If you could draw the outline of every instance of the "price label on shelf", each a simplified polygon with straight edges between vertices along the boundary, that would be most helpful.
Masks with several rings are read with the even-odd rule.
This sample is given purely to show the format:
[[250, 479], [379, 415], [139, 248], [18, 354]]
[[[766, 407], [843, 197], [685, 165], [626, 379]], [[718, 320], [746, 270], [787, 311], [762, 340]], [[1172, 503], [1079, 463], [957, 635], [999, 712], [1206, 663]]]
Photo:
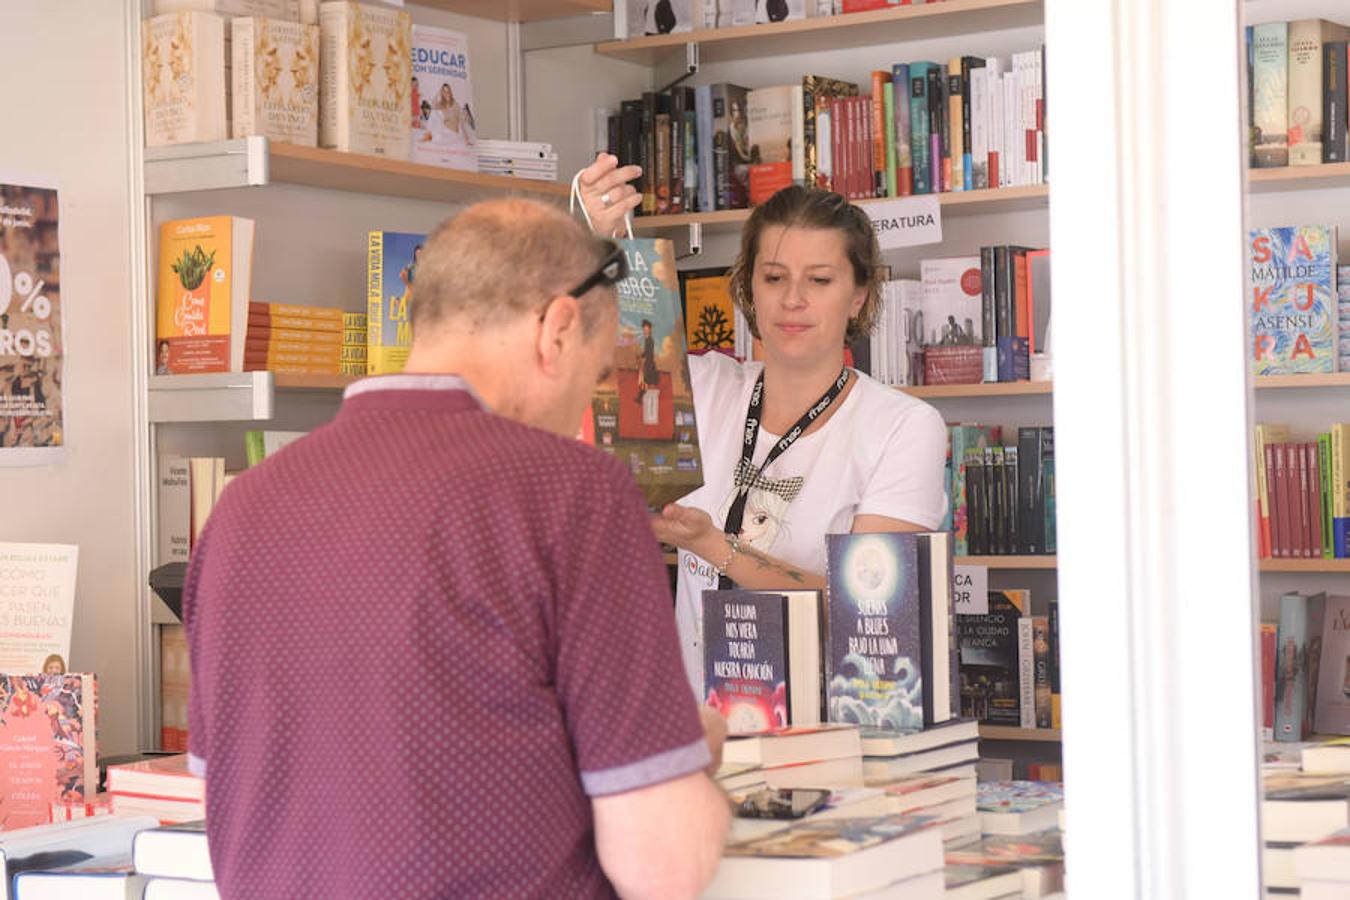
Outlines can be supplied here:
[[988, 569], [984, 566], [968, 566], [956, 565], [954, 569], [953, 587], [954, 603], [954, 612], [959, 615], [983, 615], [988, 613]]
[[870, 203], [861, 207], [868, 213], [877, 234], [880, 249], [884, 250], [943, 242], [941, 208], [937, 195], [928, 194], [904, 198], [878, 203]]

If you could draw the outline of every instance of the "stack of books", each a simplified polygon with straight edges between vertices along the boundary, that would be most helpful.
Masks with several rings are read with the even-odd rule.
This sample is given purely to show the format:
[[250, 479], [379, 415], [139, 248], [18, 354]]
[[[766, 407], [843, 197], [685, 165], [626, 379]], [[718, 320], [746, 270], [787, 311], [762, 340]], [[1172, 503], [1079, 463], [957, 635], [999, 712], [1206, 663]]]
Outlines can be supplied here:
[[0, 896], [25, 898], [79, 898], [83, 900], [140, 897], [145, 880], [133, 871], [131, 864], [133, 841], [136, 835], [157, 826], [154, 817], [106, 815], [12, 830], [0, 836], [0, 884], [5, 885]]
[[112, 812], [118, 816], [153, 816], [161, 823], [170, 824], [205, 819], [205, 780], [188, 772], [186, 753], [152, 758], [132, 763], [109, 766], [107, 774], [108, 793], [112, 796]]
[[[970, 866], [984, 867], [992, 872], [1017, 872], [1020, 878], [1020, 896], [1026, 898], [1046, 897], [1063, 890], [1065, 861], [1062, 833], [1053, 829], [1035, 834], [1020, 836], [989, 836], [960, 849], [948, 849], [945, 854], [947, 867]], [[974, 893], [979, 897], [996, 897], [1002, 894]], [[1014, 887], [1013, 896], [1019, 896]]]
[[167, 825], [137, 833], [133, 842], [132, 862], [134, 871], [145, 879], [144, 900], [219, 900], [208, 849], [204, 819], [173, 825]]
[[1340, 830], [1321, 839], [1292, 850], [1295, 886], [1299, 889], [1299, 896], [1307, 900], [1335, 900], [1350, 896], [1350, 828]]
[[972, 720], [962, 719], [910, 733], [867, 732], [862, 737], [864, 783], [868, 786], [883, 789], [885, 798], [883, 809], [888, 812], [931, 817], [942, 832], [944, 841], [953, 847], [980, 836], [980, 818], [977, 811], [976, 764], [978, 760], [978, 725]]
[[1262, 871], [1266, 889], [1295, 890], [1301, 886], [1297, 867], [1298, 851], [1303, 845], [1319, 841], [1343, 829], [1350, 828], [1350, 774], [1318, 774], [1282, 768], [1283, 762], [1278, 759], [1264, 767], [1263, 779], [1262, 828], [1264, 842]]
[[343, 317], [343, 333], [340, 360], [340, 370], [343, 375], [360, 377], [366, 375], [368, 356], [368, 315], [364, 313], [345, 313]]
[[480, 173], [510, 176], [545, 181], [556, 181], [558, 173], [558, 156], [551, 143], [497, 140], [481, 140], [478, 145], [478, 169]]
[[825, 898], [863, 896], [892, 896], [923, 900], [939, 900], [944, 894], [942, 835], [931, 819], [919, 816], [858, 816], [805, 820], [762, 836], [727, 846], [715, 879], [702, 896], [712, 898]]
[[758, 734], [731, 737], [727, 740], [723, 753], [724, 764], [718, 775], [719, 784], [730, 793], [763, 785], [775, 788], [845, 788], [862, 787], [864, 779], [860, 732], [856, 726], [819, 724], [778, 729]]
[[244, 371], [268, 371], [298, 374], [340, 374], [345, 339], [346, 324], [342, 310], [327, 307], [250, 302], [244, 360]]
[[1032, 781], [1000, 781], [979, 784], [977, 804], [980, 814], [982, 831], [988, 835], [1025, 835], [1057, 827], [1064, 800], [1063, 785], [1056, 783]]

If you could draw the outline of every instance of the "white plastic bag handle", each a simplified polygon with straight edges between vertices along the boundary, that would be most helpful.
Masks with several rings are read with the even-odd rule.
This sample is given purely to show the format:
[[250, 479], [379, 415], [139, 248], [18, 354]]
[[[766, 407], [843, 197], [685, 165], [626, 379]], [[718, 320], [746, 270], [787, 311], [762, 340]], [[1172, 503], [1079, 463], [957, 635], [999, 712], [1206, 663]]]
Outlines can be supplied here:
[[[580, 185], [580, 178], [583, 171], [578, 171], [572, 179], [569, 200], [569, 213], [574, 215], [579, 205], [583, 216], [588, 227], [594, 230], [592, 220], [581, 196]], [[634, 239], [631, 212], [625, 214], [624, 221], [628, 239]], [[610, 237], [609, 234], [603, 237]]]

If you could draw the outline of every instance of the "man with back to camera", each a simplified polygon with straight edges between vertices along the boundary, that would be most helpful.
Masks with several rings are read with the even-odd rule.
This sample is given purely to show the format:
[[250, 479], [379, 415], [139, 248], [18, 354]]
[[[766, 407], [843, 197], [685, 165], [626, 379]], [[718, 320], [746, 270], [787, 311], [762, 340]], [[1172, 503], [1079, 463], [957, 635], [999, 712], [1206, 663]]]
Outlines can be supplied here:
[[414, 340], [404, 374], [367, 378], [348, 387], [337, 418], [238, 477], [222, 496], [192, 555], [183, 600], [191, 653], [190, 764], [206, 777], [209, 847], [221, 897], [693, 897], [712, 879], [728, 823], [727, 801], [705, 772], [719, 754], [724, 730], [715, 714], [697, 709], [683, 678], [666, 573], [640, 493], [621, 462], [574, 439], [594, 387], [611, 367], [619, 317], [613, 285], [624, 273], [624, 255], [551, 206], [512, 198], [474, 205], [434, 231], [422, 255], [412, 307]]

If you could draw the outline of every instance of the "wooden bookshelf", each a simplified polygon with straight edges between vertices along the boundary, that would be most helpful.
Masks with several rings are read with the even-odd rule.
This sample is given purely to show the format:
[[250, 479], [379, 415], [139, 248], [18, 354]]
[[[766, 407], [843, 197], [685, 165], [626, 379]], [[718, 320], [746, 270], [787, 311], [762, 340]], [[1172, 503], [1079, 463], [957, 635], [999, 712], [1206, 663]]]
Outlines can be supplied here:
[[980, 724], [979, 729], [980, 739], [989, 740], [1033, 742], [1042, 742], [1049, 743], [1062, 741], [1062, 729], [1034, 729]]
[[1259, 571], [1266, 573], [1350, 573], [1350, 559], [1336, 559], [1315, 558], [1311, 559], [1265, 559], [1259, 560]]
[[418, 5], [465, 15], [510, 22], [527, 22], [582, 15], [608, 13], [612, 10], [613, 0], [417, 0]]
[[1350, 187], [1350, 162], [1304, 166], [1290, 166], [1275, 168], [1249, 170], [1247, 180], [1249, 193], [1261, 193], [1300, 190], [1314, 190], [1341, 187]]
[[982, 566], [993, 569], [1016, 570], [1053, 570], [1057, 568], [1057, 555], [987, 555], [983, 556], [955, 556], [955, 565]]
[[1048, 396], [1053, 394], [1053, 382], [1017, 382], [911, 386], [901, 386], [896, 389], [912, 396], [925, 399], [983, 398], [1022, 396]]
[[1350, 372], [1337, 373], [1257, 376], [1253, 379], [1254, 386], [1257, 390], [1272, 389], [1296, 389], [1339, 388], [1350, 387]]
[[697, 42], [702, 63], [795, 54], [956, 36], [971, 33], [1040, 26], [1044, 18], [1042, 0], [946, 0], [940, 3], [896, 7], [847, 15], [815, 17], [776, 23], [709, 29], [596, 44], [597, 53], [649, 66], [675, 53], [682, 53], [685, 45]]
[[569, 194], [568, 184], [469, 172], [380, 157], [268, 141], [261, 136], [227, 141], [147, 149], [145, 157], [145, 192], [153, 195], [284, 183], [342, 191], [454, 203], [468, 203], [491, 196], [516, 193], [561, 199]]
[[[1032, 185], [1007, 188], [937, 194], [944, 216], [969, 216], [1043, 209], [1048, 207], [1049, 185]], [[738, 231], [751, 215], [751, 209], [739, 209], [669, 215], [639, 216], [633, 220], [635, 231], [655, 231], [685, 227], [695, 224], [703, 225], [705, 232], [720, 233]], [[863, 207], [897, 198], [876, 198], [853, 202]], [[928, 7], [899, 7], [899, 9], [923, 9]]]

